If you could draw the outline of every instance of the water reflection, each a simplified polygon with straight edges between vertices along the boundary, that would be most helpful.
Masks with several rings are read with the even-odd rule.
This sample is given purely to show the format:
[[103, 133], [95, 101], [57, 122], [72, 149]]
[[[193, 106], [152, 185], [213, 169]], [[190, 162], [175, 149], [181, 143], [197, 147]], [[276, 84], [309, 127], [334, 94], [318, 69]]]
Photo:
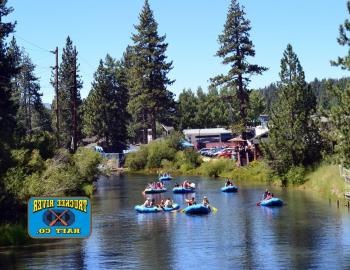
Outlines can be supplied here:
[[[320, 268], [341, 269], [350, 268], [350, 215], [346, 209], [334, 209], [324, 202], [298, 191], [278, 189], [271, 190], [288, 204], [280, 208], [257, 207], [256, 203], [262, 195], [263, 188], [241, 186], [238, 193], [227, 194], [219, 191], [224, 182], [194, 177], [189, 179], [196, 184], [196, 194], [172, 194], [171, 190], [174, 182], [166, 182], [168, 192], [150, 196], [159, 201], [168, 197], [185, 207], [185, 199], [190, 199], [193, 195], [199, 202], [205, 194], [213, 206], [218, 207], [218, 213], [205, 216], [189, 216], [181, 212], [146, 214], [137, 214], [133, 209], [135, 205], [143, 203], [145, 198], [141, 193], [147, 183], [155, 178], [134, 175], [121, 177], [101, 178], [98, 184], [98, 191], [93, 200], [93, 233], [89, 239], [81, 240], [50, 241], [26, 247], [0, 250], [0, 269], [12, 268], [25, 269], [202, 269], [227, 269], [238, 268], [251, 269], [255, 268], [266, 269], [299, 269]], [[181, 183], [185, 178], [181, 178], [176, 181]]]

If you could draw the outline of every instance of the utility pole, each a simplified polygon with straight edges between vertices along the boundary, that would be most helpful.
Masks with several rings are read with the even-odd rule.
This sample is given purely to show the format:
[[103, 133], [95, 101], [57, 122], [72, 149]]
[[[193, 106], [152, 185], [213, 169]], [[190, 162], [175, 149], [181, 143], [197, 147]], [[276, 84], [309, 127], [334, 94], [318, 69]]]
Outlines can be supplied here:
[[56, 62], [54, 69], [55, 69], [55, 87], [56, 103], [56, 107], [55, 111], [56, 115], [56, 130], [57, 144], [59, 148], [60, 146], [60, 132], [59, 113], [59, 105], [58, 86], [58, 47], [55, 47], [57, 48], [53, 51], [50, 52], [54, 54], [55, 54], [55, 58]]
[[74, 153], [77, 149], [77, 82], [76, 78], [77, 74], [77, 65], [76, 61], [77, 56], [76, 47], [74, 47], [73, 69], [73, 77], [74, 79], [72, 92], [73, 104], [72, 112], [73, 122], [73, 151]]

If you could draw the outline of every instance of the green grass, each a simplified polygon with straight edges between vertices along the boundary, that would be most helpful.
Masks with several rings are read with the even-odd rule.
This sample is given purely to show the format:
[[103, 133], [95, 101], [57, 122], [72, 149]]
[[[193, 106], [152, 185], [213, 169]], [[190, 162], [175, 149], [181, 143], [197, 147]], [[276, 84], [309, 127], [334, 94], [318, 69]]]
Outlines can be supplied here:
[[308, 190], [318, 193], [323, 197], [332, 198], [344, 198], [345, 184], [344, 180], [339, 173], [339, 169], [337, 165], [321, 164], [315, 170], [311, 172], [306, 175], [306, 182], [298, 188]]
[[274, 184], [278, 184], [280, 183], [279, 179], [273, 178], [271, 169], [268, 166], [264, 161], [253, 161], [255, 162], [251, 162], [248, 166], [238, 167], [234, 167], [232, 171], [222, 173], [220, 176], [222, 177], [229, 178], [243, 182], [253, 183], [257, 183], [268, 184], [266, 183]]

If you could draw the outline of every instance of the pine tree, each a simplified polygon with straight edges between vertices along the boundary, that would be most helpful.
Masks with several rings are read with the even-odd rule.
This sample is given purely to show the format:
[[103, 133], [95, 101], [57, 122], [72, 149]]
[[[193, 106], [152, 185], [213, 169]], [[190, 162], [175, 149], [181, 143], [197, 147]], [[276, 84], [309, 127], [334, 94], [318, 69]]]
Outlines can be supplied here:
[[191, 128], [199, 128], [198, 124], [196, 121], [195, 116], [197, 113], [198, 102], [197, 98], [191, 89], [186, 90], [185, 88], [179, 96], [178, 109], [177, 109], [179, 116], [179, 130], [181, 130]]
[[41, 99], [40, 86], [37, 78], [34, 74], [35, 70], [35, 66], [24, 50], [19, 48], [14, 37], [10, 43], [8, 51], [12, 58], [14, 63], [18, 70], [18, 72], [12, 81], [13, 89], [12, 97], [18, 108], [16, 118], [18, 135], [22, 136], [26, 135], [30, 135], [34, 132], [46, 131], [50, 130], [50, 117], [45, 109]]
[[[82, 87], [82, 81], [80, 75], [78, 74], [79, 70], [79, 65], [77, 64], [77, 56], [78, 54], [76, 50], [73, 46], [73, 43], [69, 36], [66, 40], [66, 45], [63, 50], [62, 59], [59, 69], [59, 82], [58, 91], [59, 101], [60, 139], [62, 146], [68, 149], [72, 148], [72, 143], [74, 135], [74, 118], [73, 105], [76, 101], [77, 111], [77, 138], [78, 142], [82, 138], [81, 129], [81, 110], [79, 109], [82, 102], [80, 95], [80, 90]], [[52, 104], [52, 112], [55, 112], [56, 106], [55, 98]], [[52, 125], [55, 131], [56, 121], [54, 116]], [[75, 64], [76, 66], [76, 78], [74, 78]], [[74, 80], [76, 80], [76, 90], [74, 87]]]
[[147, 139], [147, 128], [150, 127], [152, 131], [152, 138], [156, 139], [156, 121], [169, 121], [172, 115], [175, 111], [175, 104], [173, 94], [167, 90], [167, 86], [173, 83], [167, 76], [172, 68], [172, 62], [166, 62], [166, 58], [165, 54], [168, 44], [164, 42], [166, 37], [158, 35], [158, 25], [154, 18], [153, 12], [150, 8], [148, 0], [145, 0], [144, 6], [139, 16], [139, 24], [135, 26], [137, 33], [132, 36], [133, 46], [128, 48], [128, 84], [130, 92], [130, 100], [128, 106], [128, 110], [133, 118], [132, 122], [133, 128], [138, 127], [143, 130], [143, 142], [146, 143]]
[[250, 105], [248, 110], [248, 114], [247, 114], [249, 121], [252, 125], [256, 124], [258, 121], [259, 116], [265, 112], [266, 112], [266, 104], [263, 96], [261, 92], [259, 91], [251, 91], [250, 96]]
[[12, 137], [12, 133], [16, 125], [15, 121], [16, 109], [15, 105], [11, 99], [12, 93], [12, 89], [11, 80], [17, 71], [11, 57], [8, 53], [8, 47], [6, 43], [6, 39], [14, 30], [15, 24], [8, 22], [3, 22], [4, 18], [10, 14], [14, 10], [11, 8], [6, 6], [7, 2], [6, 0], [0, 0], [0, 66], [0, 142], [7, 142]]
[[[348, 81], [345, 88], [333, 87], [331, 92], [332, 92], [334, 99], [336, 99], [336, 105], [331, 107], [328, 111], [328, 116], [332, 127], [332, 131], [328, 134], [331, 141], [336, 141], [335, 152], [335, 157], [334, 161], [339, 163], [349, 168], [350, 166], [350, 84]], [[331, 61], [331, 64], [335, 66], [340, 66], [344, 70], [350, 70], [350, 39], [349, 35], [350, 29], [350, 23], [348, 19], [346, 19], [343, 25], [340, 25], [338, 42], [340, 45], [348, 48], [348, 52], [346, 56], [342, 57], [338, 57], [337, 61]], [[347, 1], [347, 7], [349, 14], [350, 12], [350, 1]]]
[[120, 152], [126, 148], [127, 136], [127, 121], [129, 117], [126, 110], [128, 99], [128, 92], [126, 86], [126, 78], [125, 67], [121, 61], [115, 61], [110, 55], [106, 55], [105, 62], [101, 60], [98, 68], [94, 75], [94, 81], [92, 84], [92, 88], [84, 104], [84, 133], [89, 136], [97, 135], [99, 139], [105, 139], [107, 147], [107, 150], [114, 152]]
[[292, 46], [288, 45], [281, 61], [281, 68], [278, 95], [277, 99], [273, 105], [271, 111], [269, 126], [269, 139], [268, 143], [264, 145], [265, 154], [270, 164], [277, 174], [284, 176], [293, 166], [309, 165], [316, 161], [320, 158], [320, 144], [321, 142], [318, 130], [311, 116], [315, 113], [316, 105], [316, 99], [313, 93], [306, 83], [304, 72], [297, 56], [294, 52]]
[[[7, 0], [0, 0], [0, 175], [6, 170], [7, 166], [8, 155], [7, 150], [13, 139], [14, 131], [16, 124], [15, 118], [17, 109], [12, 99], [12, 87], [11, 80], [16, 75], [17, 71], [14, 61], [8, 51], [8, 46], [5, 39], [14, 31], [15, 23], [8, 22], [4, 22], [4, 18], [10, 14], [14, 10], [10, 7], [7, 7]], [[0, 189], [2, 188], [0, 182]]]
[[255, 55], [254, 45], [250, 39], [250, 35], [249, 33], [251, 29], [250, 21], [245, 18], [245, 14], [244, 7], [239, 4], [237, 0], [232, 0], [229, 9], [223, 33], [219, 36], [218, 40], [221, 46], [217, 52], [216, 56], [223, 58], [222, 64], [231, 66], [227, 75], [223, 75], [223, 74], [211, 79], [212, 83], [217, 86], [224, 86], [224, 87], [236, 89], [235, 97], [238, 101], [240, 114], [239, 125], [242, 126], [242, 130], [244, 130], [247, 123], [247, 111], [249, 107], [249, 95], [250, 91], [248, 87], [251, 75], [260, 75], [264, 71], [268, 69], [248, 62], [249, 58], [254, 57]]

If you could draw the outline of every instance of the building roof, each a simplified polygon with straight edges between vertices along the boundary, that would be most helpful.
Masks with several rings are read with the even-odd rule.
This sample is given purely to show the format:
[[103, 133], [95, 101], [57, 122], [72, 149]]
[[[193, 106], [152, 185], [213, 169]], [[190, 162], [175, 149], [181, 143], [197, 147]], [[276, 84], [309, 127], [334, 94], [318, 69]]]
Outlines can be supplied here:
[[234, 138], [227, 141], [231, 142], [245, 142], [247, 141], [239, 137]]
[[183, 133], [188, 136], [189, 135], [199, 135], [197, 136], [208, 135], [225, 134], [230, 134], [232, 133], [231, 130], [228, 130], [224, 128], [205, 128], [203, 129], [187, 129], [183, 130]]

